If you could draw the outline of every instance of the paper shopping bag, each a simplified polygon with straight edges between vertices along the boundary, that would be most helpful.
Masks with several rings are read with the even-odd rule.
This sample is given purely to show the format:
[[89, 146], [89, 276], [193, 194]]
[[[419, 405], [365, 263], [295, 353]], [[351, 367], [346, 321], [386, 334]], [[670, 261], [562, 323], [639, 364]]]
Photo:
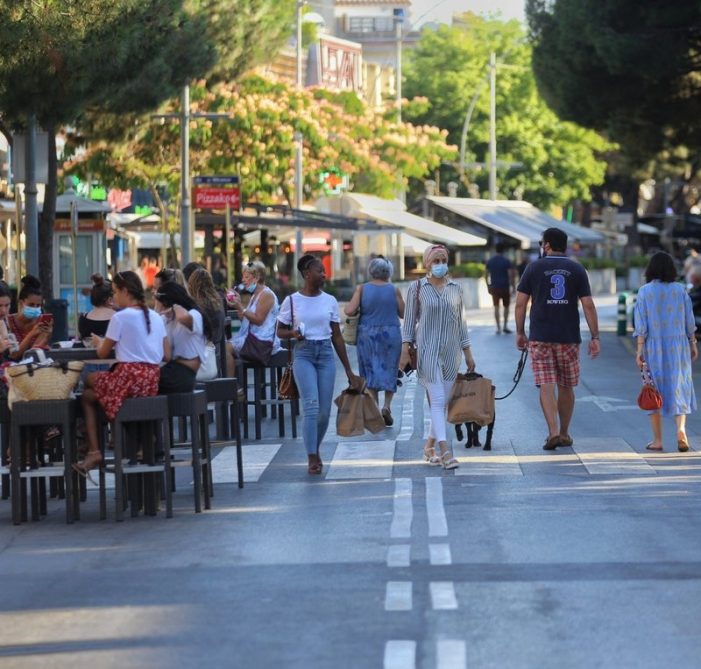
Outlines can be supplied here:
[[494, 419], [494, 411], [495, 393], [491, 380], [474, 373], [458, 374], [450, 395], [448, 403], [448, 421], [455, 424], [473, 422], [481, 426], [489, 425]]

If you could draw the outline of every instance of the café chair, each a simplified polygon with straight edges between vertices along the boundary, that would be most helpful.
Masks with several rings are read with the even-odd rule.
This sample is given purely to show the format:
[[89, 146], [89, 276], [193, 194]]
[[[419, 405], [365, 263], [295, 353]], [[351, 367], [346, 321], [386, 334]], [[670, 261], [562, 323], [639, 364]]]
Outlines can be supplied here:
[[[168, 402], [169, 415], [171, 422], [171, 435], [173, 435], [172, 424], [174, 418], [189, 420], [189, 431], [191, 436], [189, 444], [177, 444], [171, 441], [171, 467], [191, 466], [193, 471], [195, 512], [199, 514], [202, 510], [202, 497], [204, 492], [204, 509], [211, 509], [212, 476], [211, 457], [208, 423], [208, 410], [207, 395], [204, 390], [196, 390], [190, 393], [174, 393], [166, 395]], [[180, 459], [181, 446], [185, 446], [190, 453], [190, 459]], [[179, 439], [187, 438], [187, 424], [179, 435]]]
[[129, 398], [124, 401], [113, 423], [113, 458], [106, 458], [104, 448], [104, 429], [102, 438], [103, 460], [99, 469], [100, 509], [100, 519], [106, 519], [106, 502], [105, 473], [113, 473], [115, 477], [115, 515], [118, 522], [123, 520], [123, 513], [129, 501], [132, 517], [136, 517], [142, 507], [147, 515], [156, 515], [160, 498], [158, 491], [160, 486], [166, 503], [166, 518], [173, 517], [172, 497], [172, 470], [170, 460], [170, 420], [168, 398], [164, 394], [150, 397]]
[[[65, 501], [66, 522], [70, 524], [79, 518], [79, 502], [77, 492], [77, 476], [72, 466], [76, 461], [74, 429], [76, 412], [76, 399], [40, 400], [13, 402], [11, 414], [10, 446], [11, 450], [10, 467], [12, 510], [13, 523], [18, 524], [27, 520], [26, 481], [30, 480], [32, 520], [36, 521], [46, 514], [46, 479], [58, 479], [62, 482]], [[37, 427], [59, 426], [61, 446], [54, 454], [45, 452], [42, 433]], [[53, 457], [60, 458], [60, 462], [55, 461]], [[44, 461], [48, 454], [49, 462]]]

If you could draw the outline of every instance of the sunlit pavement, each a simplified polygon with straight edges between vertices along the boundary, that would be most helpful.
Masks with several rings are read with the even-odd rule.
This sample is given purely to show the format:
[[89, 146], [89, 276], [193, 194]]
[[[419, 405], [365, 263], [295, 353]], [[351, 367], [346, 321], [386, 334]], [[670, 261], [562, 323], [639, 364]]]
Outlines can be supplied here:
[[[276, 424], [269, 420], [262, 442], [245, 446], [246, 487], [236, 488], [233, 449], [217, 450], [213, 510], [195, 516], [188, 477], [181, 471], [175, 501], [175, 516], [98, 522], [94, 492], [74, 527], [64, 525], [62, 503], [51, 499], [47, 519], [13, 527], [8, 501], [0, 504], [0, 667], [384, 667], [388, 668], [547, 667], [697, 667], [701, 643], [695, 622], [701, 612], [701, 419], [689, 417], [690, 453], [676, 453], [673, 423], [665, 422], [665, 453], [650, 453], [647, 418], [635, 405], [640, 380], [629, 349], [615, 334], [615, 297], [600, 300], [603, 352], [598, 360], [584, 359], [572, 432], [574, 447], [542, 451], [545, 429], [529, 368], [514, 395], [499, 403], [492, 452], [467, 448], [453, 441], [461, 468], [448, 472], [422, 463], [421, 452], [427, 416], [423, 392], [412, 378], [402, 386], [393, 406], [395, 425], [379, 434], [340, 440], [332, 427], [322, 451], [324, 475], [308, 477], [301, 440], [276, 439]], [[493, 380], [499, 396], [509, 389], [518, 358], [512, 337], [494, 335], [491, 310], [472, 313], [474, 352], [479, 371]]]

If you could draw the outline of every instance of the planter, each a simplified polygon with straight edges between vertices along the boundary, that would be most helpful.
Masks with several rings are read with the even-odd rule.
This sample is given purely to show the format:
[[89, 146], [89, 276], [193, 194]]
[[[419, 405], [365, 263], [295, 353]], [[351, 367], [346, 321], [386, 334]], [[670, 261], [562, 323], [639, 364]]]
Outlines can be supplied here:
[[613, 295], [617, 292], [615, 268], [606, 268], [604, 269], [598, 269], [588, 270], [588, 274], [592, 293], [594, 295]]

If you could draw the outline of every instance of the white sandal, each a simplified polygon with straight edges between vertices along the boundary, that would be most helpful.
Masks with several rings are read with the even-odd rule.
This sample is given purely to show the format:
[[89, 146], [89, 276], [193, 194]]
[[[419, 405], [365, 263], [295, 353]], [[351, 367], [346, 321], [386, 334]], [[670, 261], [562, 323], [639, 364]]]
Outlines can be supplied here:
[[445, 448], [441, 447], [441, 453], [439, 463], [442, 464], [443, 468], [447, 470], [455, 469], [459, 467], [459, 462], [453, 455], [452, 451], [446, 445]]
[[[423, 453], [424, 457], [424, 461], [431, 465], [435, 466], [441, 464], [441, 459], [436, 453], [435, 449], [435, 445], [429, 445], [429, 439], [424, 446]], [[435, 444], [435, 440], [433, 443]]]

